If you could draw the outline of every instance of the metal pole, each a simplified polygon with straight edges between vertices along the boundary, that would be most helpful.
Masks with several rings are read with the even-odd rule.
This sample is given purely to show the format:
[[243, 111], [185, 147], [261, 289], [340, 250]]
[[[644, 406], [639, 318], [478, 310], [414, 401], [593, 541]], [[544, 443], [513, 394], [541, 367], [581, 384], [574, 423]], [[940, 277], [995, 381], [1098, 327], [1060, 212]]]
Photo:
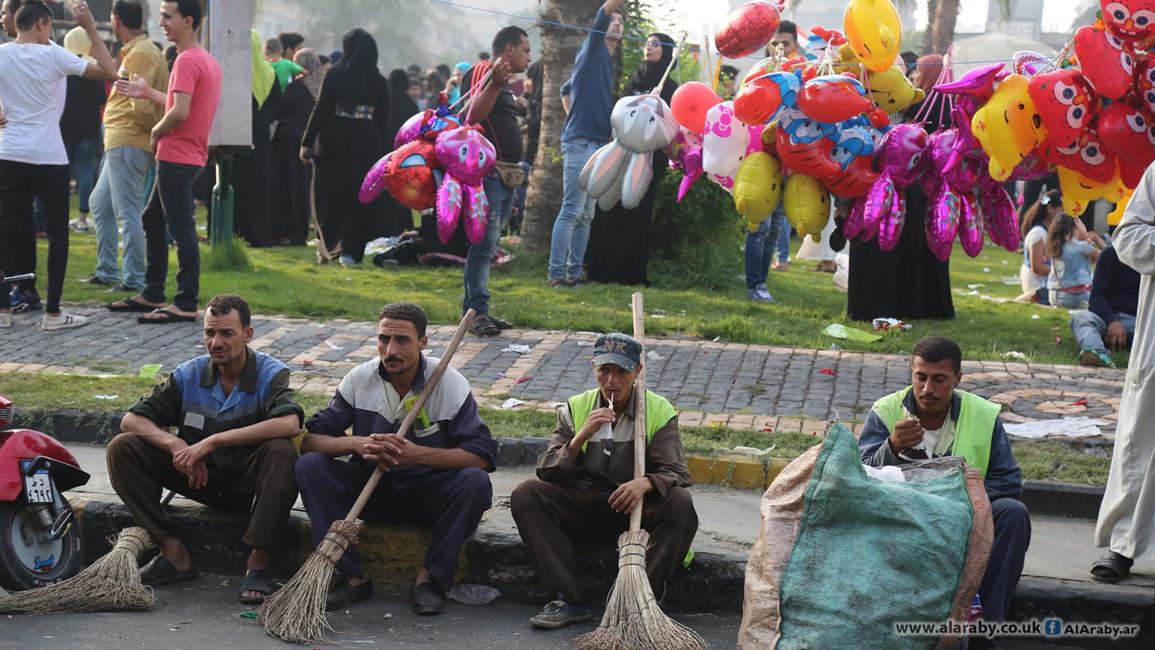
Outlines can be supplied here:
[[231, 245], [233, 236], [234, 212], [235, 201], [233, 189], [230, 184], [232, 163], [232, 154], [220, 152], [217, 157], [216, 164], [216, 175], [217, 181], [212, 194], [212, 212], [211, 243], [213, 247]]

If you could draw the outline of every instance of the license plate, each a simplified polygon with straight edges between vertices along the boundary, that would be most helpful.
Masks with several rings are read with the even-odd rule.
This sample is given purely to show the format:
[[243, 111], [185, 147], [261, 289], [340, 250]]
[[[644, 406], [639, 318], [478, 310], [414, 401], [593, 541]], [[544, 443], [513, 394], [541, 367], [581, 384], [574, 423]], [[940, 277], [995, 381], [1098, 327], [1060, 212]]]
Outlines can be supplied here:
[[25, 491], [25, 496], [28, 503], [52, 503], [54, 499], [53, 484], [51, 477], [47, 469], [42, 469], [35, 472], [29, 477], [26, 473], [26, 469], [28, 465], [28, 461], [21, 462]]

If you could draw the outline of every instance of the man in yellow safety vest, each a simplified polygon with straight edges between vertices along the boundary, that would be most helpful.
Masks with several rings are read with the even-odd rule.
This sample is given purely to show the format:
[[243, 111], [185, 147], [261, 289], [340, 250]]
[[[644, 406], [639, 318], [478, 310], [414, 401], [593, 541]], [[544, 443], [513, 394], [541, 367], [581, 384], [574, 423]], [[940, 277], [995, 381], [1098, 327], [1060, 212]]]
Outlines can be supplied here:
[[[558, 411], [557, 426], [546, 451], [537, 460], [537, 478], [525, 481], [512, 492], [511, 510], [532, 561], [551, 601], [529, 621], [537, 628], [554, 629], [591, 618], [590, 607], [576, 565], [575, 542], [612, 541], [628, 526], [629, 514], [637, 503], [644, 501], [642, 527], [649, 532], [651, 545], [646, 554], [647, 572], [655, 596], [661, 600], [667, 580], [688, 555], [699, 522], [688, 489], [690, 478], [678, 430], [677, 415], [669, 400], [648, 390], [642, 397], [633, 388], [641, 369], [642, 343], [622, 333], [602, 335], [595, 343], [593, 361], [598, 388], [573, 396]], [[646, 427], [645, 476], [633, 479], [635, 406], [638, 399], [645, 399]]]
[[979, 594], [984, 620], [1001, 621], [1007, 617], [1030, 541], [1031, 528], [1028, 510], [1019, 499], [1022, 492], [1021, 474], [999, 415], [1001, 406], [960, 389], [962, 353], [958, 345], [950, 339], [935, 336], [924, 338], [916, 344], [912, 356], [912, 385], [875, 402], [860, 434], [859, 447], [864, 464], [876, 467], [903, 464], [929, 458], [958, 455], [982, 474], [995, 525], [995, 538]]

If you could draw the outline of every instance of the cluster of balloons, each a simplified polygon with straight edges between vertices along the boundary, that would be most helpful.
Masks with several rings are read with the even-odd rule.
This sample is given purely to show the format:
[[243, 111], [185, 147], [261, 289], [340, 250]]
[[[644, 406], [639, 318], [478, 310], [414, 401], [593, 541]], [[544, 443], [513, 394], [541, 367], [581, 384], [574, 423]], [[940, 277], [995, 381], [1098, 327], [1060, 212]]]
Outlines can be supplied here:
[[[685, 173], [679, 193], [679, 200], [703, 174], [732, 193], [736, 207], [752, 229], [781, 205], [796, 231], [817, 239], [829, 219], [831, 195], [847, 198], [865, 197], [880, 178], [875, 159], [890, 123], [887, 113], [902, 111], [925, 96], [909, 82], [903, 69], [897, 67], [899, 22], [891, 3], [853, 0], [847, 10], [845, 37], [836, 31], [815, 26], [800, 53], [784, 60], [772, 56], [751, 66], [733, 100], [723, 101], [709, 86], [696, 82], [684, 83], [672, 97], [671, 110], [681, 129], [669, 151], [672, 165]], [[719, 50], [727, 56], [740, 56], [761, 50], [772, 39], [781, 21], [777, 7], [767, 2], [749, 2], [732, 11], [716, 40]]]
[[436, 206], [438, 237], [444, 243], [448, 243], [463, 218], [467, 240], [476, 244], [484, 240], [490, 208], [481, 182], [496, 165], [496, 149], [476, 126], [464, 126], [448, 109], [446, 96], [442, 93], [438, 108], [427, 109], [406, 121], [396, 135], [393, 151], [381, 158], [366, 174], [358, 198], [364, 204], [370, 203], [386, 190], [401, 204], [416, 210], [424, 210]]
[[[1155, 0], [1101, 0], [1101, 20], [1078, 31], [1072, 44], [1074, 57], [1056, 62], [1036, 53], [1019, 52], [1010, 64], [989, 64], [934, 86], [950, 108], [951, 126], [937, 130], [922, 124], [889, 125], [888, 116], [926, 99], [925, 93], [911, 84], [899, 55], [901, 25], [892, 0], [849, 0], [841, 33], [816, 26], [799, 54], [784, 61], [771, 57], [751, 67], [733, 101], [722, 101], [709, 86], [694, 81], [681, 86], [671, 101], [671, 111], [680, 128], [668, 148], [672, 166], [684, 172], [679, 201], [702, 175], [732, 193], [736, 207], [752, 229], [781, 205], [797, 231], [817, 238], [828, 220], [830, 195], [853, 200], [844, 228], [846, 236], [876, 241], [884, 251], [896, 247], [906, 220], [904, 189], [918, 182], [931, 201], [923, 224], [930, 249], [942, 260], [948, 259], [957, 236], [966, 254], [977, 257], [986, 239], [1014, 251], [1021, 240], [1014, 205], [1002, 184], [1008, 181], [1033, 180], [1057, 171], [1067, 212], [1078, 215], [1096, 198], [1119, 203], [1155, 159], [1155, 58], [1146, 53], [1155, 48]], [[780, 24], [779, 6], [756, 0], [732, 10], [716, 39], [719, 50], [728, 57], [744, 57], [765, 47]]]

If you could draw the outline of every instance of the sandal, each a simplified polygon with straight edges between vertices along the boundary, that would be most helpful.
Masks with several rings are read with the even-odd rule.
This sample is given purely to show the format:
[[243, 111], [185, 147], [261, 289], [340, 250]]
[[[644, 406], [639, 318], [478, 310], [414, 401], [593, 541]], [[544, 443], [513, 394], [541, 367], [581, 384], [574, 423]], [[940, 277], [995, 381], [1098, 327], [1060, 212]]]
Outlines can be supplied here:
[[1111, 583], [1122, 581], [1130, 576], [1130, 569], [1134, 561], [1121, 554], [1108, 550], [1092, 565], [1091, 575], [1094, 580], [1102, 582]]
[[134, 296], [115, 302], [111, 303], [107, 305], [108, 310], [112, 312], [124, 312], [145, 313], [155, 311], [159, 306], [150, 305], [140, 301]]
[[[165, 324], [181, 322], [194, 322], [197, 320], [196, 316], [187, 316], [163, 309], [153, 309], [146, 314], [137, 317], [137, 322], [141, 324]], [[156, 314], [156, 317], [148, 317], [152, 314]]]
[[[263, 569], [249, 569], [245, 574], [242, 581], [239, 602], [243, 604], [262, 604], [266, 598], [276, 590], [276, 586], [267, 571]], [[262, 594], [261, 596], [255, 597], [247, 597], [243, 594], [250, 591]]]
[[186, 571], [180, 571], [162, 555], [158, 554], [155, 558], [139, 570], [140, 579], [143, 585], [153, 587], [193, 580], [199, 576], [194, 567]]

